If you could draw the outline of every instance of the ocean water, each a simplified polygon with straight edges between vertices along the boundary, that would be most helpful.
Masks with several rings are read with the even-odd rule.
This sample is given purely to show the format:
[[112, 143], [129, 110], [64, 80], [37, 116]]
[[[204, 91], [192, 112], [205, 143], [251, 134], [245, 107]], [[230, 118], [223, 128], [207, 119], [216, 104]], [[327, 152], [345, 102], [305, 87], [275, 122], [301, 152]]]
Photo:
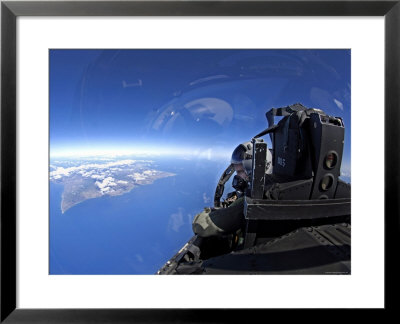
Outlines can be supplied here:
[[216, 183], [225, 166], [211, 161], [178, 161], [158, 160], [154, 165], [154, 169], [175, 173], [176, 176], [159, 179], [152, 184], [137, 187], [127, 194], [112, 197], [106, 196], [85, 201], [69, 209], [63, 215], [60, 210], [63, 185], [50, 183], [50, 274], [153, 274], [185, 244], [193, 235], [191, 224], [194, 216], [207, 206], [211, 205]]

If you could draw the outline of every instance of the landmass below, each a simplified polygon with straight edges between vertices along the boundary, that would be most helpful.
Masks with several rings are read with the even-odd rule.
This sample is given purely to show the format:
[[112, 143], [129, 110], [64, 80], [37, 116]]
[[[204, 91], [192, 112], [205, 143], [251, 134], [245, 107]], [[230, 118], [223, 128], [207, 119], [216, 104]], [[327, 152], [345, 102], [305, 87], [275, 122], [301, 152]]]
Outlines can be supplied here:
[[90, 164], [71, 168], [58, 168], [56, 171], [50, 172], [50, 180], [56, 183], [62, 184], [64, 188], [62, 195], [61, 206], [62, 213], [64, 213], [69, 209], [74, 206], [89, 199], [101, 197], [106, 195], [111, 196], [115, 196], [122, 195], [129, 192], [137, 186], [145, 185], [149, 185], [158, 179], [166, 177], [175, 176], [175, 174], [167, 172], [144, 168], [143, 164], [134, 163], [137, 161], [121, 161], [128, 165], [123, 165], [119, 163], [118, 167], [107, 168], [103, 165]]

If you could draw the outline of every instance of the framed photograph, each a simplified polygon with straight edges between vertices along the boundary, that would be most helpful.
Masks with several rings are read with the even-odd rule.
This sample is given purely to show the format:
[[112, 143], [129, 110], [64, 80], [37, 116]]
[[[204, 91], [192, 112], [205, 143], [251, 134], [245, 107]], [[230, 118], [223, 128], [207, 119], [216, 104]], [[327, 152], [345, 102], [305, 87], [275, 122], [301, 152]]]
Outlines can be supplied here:
[[[213, 309], [213, 320], [228, 320], [238, 309], [250, 311], [277, 308], [391, 308], [390, 292], [396, 280], [389, 264], [398, 230], [398, 212], [398, 144], [399, 26], [400, 4], [396, 1], [279, 1], [156, 1], [94, 2], [64, 1], [35, 2], [3, 1], [1, 7], [1, 139], [2, 174], [1, 179], [1, 322], [48, 321], [55, 322], [210, 321], [204, 309]], [[322, 299], [306, 287], [323, 285], [331, 294]], [[240, 286], [252, 299], [241, 298]], [[216, 286], [226, 297], [212, 293]], [[361, 293], [368, 281], [369, 294]]]

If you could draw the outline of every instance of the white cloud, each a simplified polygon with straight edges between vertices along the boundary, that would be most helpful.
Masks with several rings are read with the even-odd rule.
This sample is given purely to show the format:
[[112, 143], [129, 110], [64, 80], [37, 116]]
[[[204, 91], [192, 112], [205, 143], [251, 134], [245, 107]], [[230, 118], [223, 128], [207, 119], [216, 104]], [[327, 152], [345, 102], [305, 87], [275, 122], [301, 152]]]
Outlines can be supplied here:
[[91, 178], [96, 179], [102, 180], [106, 177], [104, 175], [100, 175], [97, 174], [93, 175], [92, 174]]
[[[71, 172], [75, 171], [76, 168], [75, 167], [69, 168], [58, 167], [55, 171], [50, 172], [50, 177], [59, 176], [69, 176]], [[75, 170], [70, 170], [73, 169]]]
[[57, 167], [57, 169], [51, 172], [50, 173], [50, 177], [52, 177], [58, 175], [65, 176], [69, 176], [73, 173], [79, 173], [85, 170], [98, 169], [107, 169], [114, 166], [124, 166], [133, 164], [137, 161], [133, 160], [119, 160], [121, 161], [117, 161], [106, 163], [101, 164], [95, 163], [84, 164], [79, 166], [66, 168], [62, 167]]
[[118, 180], [117, 183], [122, 184], [128, 184], [128, 181], [120, 180]]
[[130, 177], [134, 179], [135, 180], [145, 180], [146, 178], [147, 177], [140, 173], [135, 173], [137, 172], [133, 173], [132, 175], [128, 175], [128, 177]]
[[97, 181], [96, 180], [95, 185], [97, 185], [100, 190], [100, 191], [105, 192], [109, 190], [110, 190], [110, 186], [116, 186], [118, 185], [114, 182], [114, 178], [110, 177], [106, 177], [102, 182]]
[[85, 177], [91, 177], [91, 176], [93, 173], [93, 171], [89, 171], [91, 172], [86, 172], [82, 173], [82, 176]]
[[101, 189], [100, 190], [102, 194], [109, 192], [110, 192], [111, 188], [110, 190], [110, 187], [105, 187]]

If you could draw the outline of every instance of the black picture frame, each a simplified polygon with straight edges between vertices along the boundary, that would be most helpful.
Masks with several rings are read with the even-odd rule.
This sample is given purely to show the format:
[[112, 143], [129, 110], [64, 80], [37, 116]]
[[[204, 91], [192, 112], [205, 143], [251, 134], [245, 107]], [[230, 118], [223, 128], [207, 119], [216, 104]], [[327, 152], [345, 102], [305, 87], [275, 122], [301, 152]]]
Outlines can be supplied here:
[[[1, 262], [0, 321], [7, 323], [77, 323], [100, 322], [104, 323], [151, 322], [223, 322], [234, 321], [239, 312], [252, 312], [250, 317], [262, 316], [265, 310], [223, 309], [214, 309], [213, 313], [192, 309], [16, 309], [16, 189], [16, 39], [17, 35], [16, 20], [18, 16], [384, 16], [385, 20], [385, 191], [385, 310], [396, 308], [395, 294], [398, 287], [398, 276], [391, 262], [398, 254], [396, 239], [399, 233], [399, 160], [400, 54], [400, 0], [386, 1], [357, 1], [353, 0], [345, 1], [320, 0], [312, 1], [279, 1], [268, 0], [264, 1], [82, 1], [1, 1], [1, 243]], [[371, 120], [371, 133], [367, 136], [373, 136], [373, 121]], [[238, 292], [238, 298], [246, 295]], [[371, 187], [371, 196], [375, 195]], [[373, 255], [370, 262], [374, 262]]]

